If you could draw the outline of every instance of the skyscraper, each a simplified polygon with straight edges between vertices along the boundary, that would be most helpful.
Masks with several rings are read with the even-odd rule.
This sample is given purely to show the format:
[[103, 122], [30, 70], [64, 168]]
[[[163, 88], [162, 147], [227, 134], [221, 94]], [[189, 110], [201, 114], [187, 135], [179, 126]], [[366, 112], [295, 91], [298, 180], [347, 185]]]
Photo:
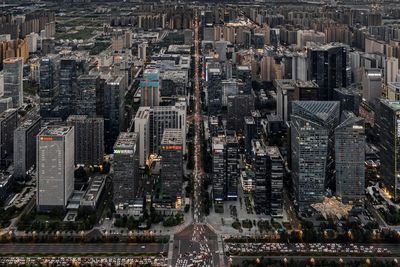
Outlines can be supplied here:
[[139, 165], [138, 150], [138, 134], [131, 132], [121, 132], [114, 146], [114, 163], [113, 167], [114, 171], [113, 182], [113, 191], [114, 189], [113, 198], [114, 204], [116, 208], [121, 210], [128, 207], [130, 203], [133, 204], [138, 186], [138, 181], [139, 177], [138, 170]]
[[327, 44], [329, 45], [311, 47], [308, 51], [308, 80], [315, 80], [320, 87], [319, 94], [319, 100], [333, 100], [333, 92], [334, 88], [346, 87], [348, 83], [348, 57], [347, 46], [336, 44]]
[[146, 69], [143, 74], [143, 79], [140, 83], [141, 93], [141, 106], [148, 106], [150, 107], [159, 106], [160, 100], [160, 73], [158, 69]]
[[87, 166], [100, 165], [103, 163], [104, 151], [104, 119], [100, 117], [92, 117], [85, 115], [70, 115], [67, 120], [67, 124], [74, 127], [75, 137], [75, 164], [83, 164]]
[[335, 159], [336, 181], [336, 195], [340, 197], [343, 202], [350, 202], [353, 204], [362, 204], [364, 199], [365, 191], [365, 136], [364, 119], [357, 117], [352, 113], [348, 112], [343, 112], [340, 125], [335, 128]]
[[149, 156], [150, 150], [150, 112], [151, 107], [139, 107], [134, 119], [134, 132], [140, 133], [139, 134], [139, 160], [140, 166], [145, 166], [147, 160]]
[[76, 87], [77, 71], [77, 61], [73, 58], [62, 58], [60, 61], [59, 88], [59, 92], [58, 101], [60, 112], [60, 116], [65, 119], [74, 112], [73, 108], [74, 94], [74, 88]]
[[22, 106], [23, 102], [23, 62], [22, 58], [8, 58], [3, 61], [4, 81], [4, 97], [11, 97], [13, 101], [13, 107], [18, 108]]
[[294, 101], [292, 104], [292, 109], [290, 129], [291, 141], [291, 165], [292, 175], [295, 197], [300, 209], [304, 209], [308, 207], [307, 205], [312, 203], [321, 201], [324, 195], [326, 185], [331, 184], [333, 180], [334, 168], [334, 151], [333, 134], [334, 128], [338, 125], [340, 112], [339, 106], [339, 102], [331, 101]]
[[105, 81], [102, 107], [102, 111], [104, 119], [105, 131], [104, 129], [105, 141], [105, 149], [106, 153], [112, 153], [113, 146], [120, 132], [124, 129], [125, 99], [126, 84], [126, 80], [124, 76], [120, 75], [121, 76], [113, 76]]
[[206, 70], [207, 72], [206, 78], [207, 92], [207, 97], [208, 113], [210, 116], [217, 115], [221, 112], [222, 106], [222, 99], [223, 95], [222, 88], [222, 73], [220, 68], [218, 67], [211, 67]]
[[267, 206], [267, 182], [266, 178], [267, 172], [267, 153], [264, 145], [260, 139], [254, 139], [251, 141], [252, 145], [252, 166], [255, 176], [255, 189], [253, 197], [254, 201], [255, 209], [256, 214], [265, 213]]
[[1, 168], [5, 168], [9, 166], [9, 165], [13, 160], [13, 148], [14, 132], [18, 125], [18, 115], [16, 109], [9, 109], [0, 114], [0, 152]]
[[379, 98], [381, 98], [382, 94], [382, 73], [381, 69], [365, 69], [364, 74], [362, 79], [363, 91], [363, 97], [367, 102], [371, 104], [376, 105], [378, 104]]
[[381, 177], [383, 178], [383, 182], [387, 190], [393, 195], [396, 201], [400, 198], [400, 168], [397, 162], [400, 155], [400, 148], [398, 144], [400, 143], [400, 101], [390, 101], [386, 99], [381, 99], [379, 105], [378, 114], [376, 124], [377, 129], [376, 131], [379, 137], [379, 153], [381, 164]]
[[178, 102], [173, 106], [157, 106], [151, 109], [150, 110], [150, 153], [154, 153], [159, 154], [162, 137], [163, 133], [166, 128], [177, 128], [182, 129], [183, 150], [185, 154], [186, 148], [186, 104], [182, 102]]
[[289, 79], [285, 79], [283, 80], [274, 80], [274, 85], [276, 89], [277, 95], [277, 115], [285, 122], [290, 119], [291, 105], [292, 102], [295, 98], [295, 93], [296, 81], [294, 80]]
[[37, 189], [36, 198], [37, 210], [42, 211], [49, 211], [57, 207], [65, 208], [67, 205], [67, 201], [72, 194], [74, 189], [74, 131], [73, 127], [47, 127], [42, 129], [37, 138]]
[[57, 99], [59, 92], [58, 82], [59, 68], [59, 61], [57, 57], [46, 57], [41, 59], [40, 64], [39, 92], [38, 92], [40, 99], [40, 115], [44, 118], [53, 116], [53, 110], [57, 104]]
[[32, 166], [36, 164], [36, 148], [37, 142], [36, 137], [40, 130], [41, 125], [41, 121], [40, 117], [36, 116], [30, 116], [14, 131], [14, 176], [21, 179], [25, 178], [26, 173]]
[[228, 97], [227, 115], [227, 128], [231, 130], [235, 130], [237, 132], [242, 132], [244, 129], [244, 117], [251, 115], [251, 112], [255, 110], [254, 101], [254, 96], [250, 94], [240, 94]]
[[78, 115], [96, 116], [96, 97], [97, 91], [100, 86], [100, 77], [97, 75], [82, 75], [77, 78], [77, 86], [76, 93], [74, 99], [74, 113]]
[[213, 190], [212, 192], [214, 204], [214, 208], [216, 212], [223, 212], [223, 205], [225, 189], [226, 170], [225, 143], [225, 138], [222, 136], [212, 137], [212, 180]]
[[267, 194], [266, 198], [267, 202], [266, 213], [274, 217], [282, 217], [283, 211], [283, 170], [284, 166], [282, 157], [278, 147], [270, 146], [266, 146], [267, 160], [266, 193]]
[[145, 61], [147, 57], [147, 53], [146, 52], [148, 45], [148, 43], [147, 42], [143, 42], [139, 44], [138, 45], [138, 58], [141, 60]]
[[183, 148], [182, 129], [174, 129], [168, 128], [164, 130], [163, 137], [161, 141], [161, 184], [162, 182], [161, 190], [163, 199], [171, 203], [171, 207], [176, 208], [180, 208], [182, 204], [182, 197], [183, 175]]
[[229, 201], [232, 200], [234, 201], [237, 200], [238, 194], [238, 190], [237, 186], [240, 173], [239, 170], [239, 160], [240, 156], [239, 153], [239, 143], [235, 131], [227, 131], [226, 136], [226, 174], [225, 199]]

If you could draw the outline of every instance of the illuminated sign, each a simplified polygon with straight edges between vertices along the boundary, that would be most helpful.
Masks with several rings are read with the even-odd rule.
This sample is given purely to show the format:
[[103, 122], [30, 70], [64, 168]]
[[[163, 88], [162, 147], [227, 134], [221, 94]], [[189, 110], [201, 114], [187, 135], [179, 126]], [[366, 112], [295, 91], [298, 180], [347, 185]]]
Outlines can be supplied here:
[[133, 154], [133, 150], [127, 150], [119, 149], [115, 149], [114, 152], [114, 154]]
[[52, 137], [40, 137], [40, 141], [52, 141], [55, 139]]
[[162, 149], [167, 150], [182, 150], [182, 146], [178, 145], [165, 145], [167, 146], [162, 146]]

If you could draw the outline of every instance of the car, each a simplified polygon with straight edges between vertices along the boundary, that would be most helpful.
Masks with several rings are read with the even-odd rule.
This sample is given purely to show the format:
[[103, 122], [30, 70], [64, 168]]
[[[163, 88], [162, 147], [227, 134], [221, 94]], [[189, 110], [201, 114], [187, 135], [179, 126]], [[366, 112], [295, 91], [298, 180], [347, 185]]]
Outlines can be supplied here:
[[143, 245], [142, 244], [141, 249], [145, 249], [146, 247], [147, 246]]

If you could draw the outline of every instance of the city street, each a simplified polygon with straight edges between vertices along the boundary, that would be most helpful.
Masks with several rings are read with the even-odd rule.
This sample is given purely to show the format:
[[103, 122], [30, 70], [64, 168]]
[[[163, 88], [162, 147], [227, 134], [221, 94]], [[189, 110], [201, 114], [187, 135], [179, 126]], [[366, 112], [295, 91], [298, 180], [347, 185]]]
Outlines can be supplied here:
[[4, 244], [0, 244], [0, 254], [36, 254], [40, 253], [63, 254], [73, 254], [71, 255], [96, 253], [100, 254], [111, 253], [130, 253], [134, 254], [149, 253], [154, 253], [154, 254], [166, 252], [168, 244], [154, 243], [145, 244], [129, 243], [87, 243], [83, 244], [69, 243], [8, 243]]
[[218, 247], [222, 248], [222, 244], [218, 242], [218, 237], [205, 223], [202, 205], [201, 193], [204, 174], [201, 155], [202, 155], [201, 147], [202, 129], [201, 98], [200, 68], [201, 56], [199, 46], [200, 42], [199, 35], [199, 24], [198, 9], [195, 14], [194, 44], [195, 48], [194, 52], [195, 64], [194, 89], [194, 133], [194, 155], [193, 182], [194, 186], [193, 195], [193, 224], [189, 226], [174, 236], [174, 245], [172, 262], [174, 266], [187, 266], [190, 264], [195, 264], [198, 266], [225, 266], [224, 261], [224, 257], [218, 253]]

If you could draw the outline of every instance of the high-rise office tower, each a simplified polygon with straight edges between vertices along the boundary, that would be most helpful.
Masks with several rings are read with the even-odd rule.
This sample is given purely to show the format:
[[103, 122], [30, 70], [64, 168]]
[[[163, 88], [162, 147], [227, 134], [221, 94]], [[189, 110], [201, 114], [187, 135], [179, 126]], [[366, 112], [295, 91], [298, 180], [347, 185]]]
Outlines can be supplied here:
[[230, 96], [234, 96], [238, 94], [239, 93], [238, 84], [236, 80], [232, 79], [228, 80], [222, 80], [222, 90], [223, 94], [222, 99], [222, 104], [223, 106], [227, 106], [227, 98]]
[[333, 131], [339, 122], [340, 108], [339, 102], [333, 101], [293, 101], [292, 105], [291, 122], [290, 126], [291, 144], [291, 163], [292, 177], [295, 197], [300, 209], [305, 209], [312, 203], [321, 201], [324, 195], [326, 185], [331, 184], [333, 180], [334, 168], [334, 152]]
[[328, 45], [312, 47], [308, 50], [308, 80], [315, 80], [320, 87], [319, 94], [319, 100], [333, 100], [333, 92], [334, 88], [346, 87], [348, 83], [348, 47], [344, 45], [338, 45], [328, 44]]
[[74, 98], [74, 114], [81, 115], [96, 116], [96, 103], [97, 97], [96, 99], [97, 90], [99, 90], [100, 84], [100, 77], [97, 75], [82, 75], [77, 78], [77, 89]]
[[206, 81], [207, 89], [207, 96], [208, 114], [211, 116], [217, 115], [221, 112], [222, 106], [222, 99], [223, 95], [222, 88], [222, 73], [220, 68], [218, 67], [211, 67], [207, 69]]
[[114, 146], [114, 162], [113, 191], [114, 189], [113, 197], [114, 205], [119, 209], [125, 209], [129, 204], [133, 204], [138, 186], [138, 181], [139, 177], [138, 170], [139, 165], [138, 150], [138, 134], [131, 132], [121, 132]]
[[72, 194], [74, 189], [74, 131], [73, 127], [47, 127], [42, 129], [37, 137], [37, 161], [36, 165], [37, 169], [37, 189], [36, 198], [37, 210], [42, 211], [49, 211], [57, 207], [66, 208], [68, 200]]
[[60, 60], [59, 83], [59, 91], [58, 102], [60, 111], [59, 115], [64, 119], [65, 119], [74, 112], [73, 108], [74, 94], [74, 88], [76, 87], [77, 71], [77, 63], [75, 59], [71, 58], [63, 58]]
[[391, 82], [396, 82], [399, 75], [399, 63], [398, 58], [392, 57], [386, 59], [384, 70], [385, 75], [385, 84], [387, 84]]
[[1, 159], [0, 157], [1, 162], [0, 164], [2, 168], [7, 168], [13, 160], [13, 148], [14, 132], [17, 127], [18, 123], [18, 115], [16, 109], [9, 109], [0, 114], [0, 153]]
[[212, 138], [212, 174], [213, 172], [212, 181], [213, 189], [212, 193], [213, 197], [215, 212], [223, 212], [223, 205], [225, 190], [226, 165], [225, 148], [226, 150], [225, 141], [225, 137], [220, 136]]
[[364, 120], [361, 118], [356, 116], [352, 113], [346, 111], [342, 113], [341, 123], [335, 128], [335, 159], [336, 181], [336, 195], [340, 197], [343, 202], [349, 202], [353, 204], [363, 204], [365, 192], [365, 133]]
[[149, 156], [150, 150], [150, 112], [151, 107], [139, 107], [134, 119], [134, 132], [140, 133], [139, 134], [139, 160], [140, 166], [145, 166], [147, 160]]
[[251, 112], [255, 110], [254, 101], [254, 96], [250, 94], [240, 94], [228, 97], [228, 101], [227, 112], [228, 115], [227, 120], [227, 129], [234, 130], [237, 132], [242, 132], [244, 129], [244, 117], [251, 115]]
[[233, 200], [233, 201], [237, 200], [238, 194], [238, 190], [237, 186], [240, 173], [239, 170], [239, 157], [240, 159], [239, 150], [239, 144], [235, 131], [227, 131], [226, 136], [226, 182], [225, 199], [229, 201], [229, 200]]
[[19, 179], [24, 179], [27, 172], [32, 166], [36, 164], [36, 147], [37, 143], [36, 138], [40, 130], [41, 125], [41, 121], [40, 117], [36, 116], [30, 116], [14, 131], [14, 176]]
[[[309, 100], [308, 101], [312, 100], [316, 101], [318, 100], [318, 96], [319, 86], [313, 81], [303, 81], [299, 80], [295, 82], [294, 99], [296, 100], [305, 101]], [[289, 111], [290, 113], [290, 108]]]
[[143, 42], [139, 44], [138, 45], [138, 58], [141, 60], [145, 61], [147, 58], [147, 50], [146, 52], [148, 45], [148, 43], [147, 42]]
[[307, 58], [305, 53], [296, 53], [293, 55], [292, 62], [292, 79], [303, 81], [306, 81], [307, 79]]
[[363, 91], [363, 97], [367, 102], [371, 104], [376, 105], [379, 100], [380, 97], [381, 99], [382, 91], [382, 73], [381, 69], [365, 69], [362, 79]]
[[106, 153], [111, 153], [113, 149], [113, 146], [119, 134], [124, 128], [125, 101], [126, 81], [125, 76], [119, 75], [121, 76], [113, 76], [105, 81], [102, 107], [102, 111], [104, 119], [104, 123], [105, 149]]
[[148, 106], [150, 107], [159, 106], [160, 100], [160, 73], [158, 69], [146, 69], [143, 74], [143, 79], [140, 83], [141, 93], [141, 106]]
[[395, 200], [400, 199], [400, 168], [397, 163], [397, 160], [400, 156], [400, 148], [398, 144], [400, 140], [400, 101], [390, 101], [386, 99], [381, 99], [379, 105], [377, 120], [376, 121], [377, 133], [379, 137], [379, 153], [381, 164], [380, 174], [383, 179], [383, 182], [387, 190], [393, 195]]
[[179, 209], [183, 203], [182, 202], [183, 171], [183, 148], [182, 129], [176, 129], [166, 128], [164, 132], [161, 142], [161, 179], [162, 185], [161, 190], [163, 199], [171, 203], [171, 207]]
[[57, 99], [59, 92], [58, 82], [59, 68], [59, 59], [56, 57], [45, 57], [41, 59], [40, 63], [39, 90], [38, 94], [40, 99], [40, 115], [44, 118], [51, 117], [53, 110], [57, 104]]
[[8, 58], [3, 61], [4, 83], [4, 97], [11, 97], [13, 101], [13, 107], [18, 108], [22, 106], [23, 102], [23, 62], [22, 58]]
[[277, 101], [277, 115], [285, 122], [289, 120], [290, 120], [291, 104], [292, 102], [295, 98], [295, 93], [296, 81], [294, 80], [289, 79], [286, 79], [282, 80], [274, 80], [274, 85], [276, 89]]
[[267, 159], [266, 194], [267, 194], [266, 198], [267, 202], [266, 213], [274, 217], [282, 217], [283, 211], [283, 166], [284, 166], [282, 157], [278, 147], [272, 146], [267, 146], [266, 149]]
[[266, 179], [267, 173], [267, 152], [265, 146], [260, 139], [254, 139], [251, 141], [252, 147], [252, 166], [255, 176], [255, 189], [253, 197], [255, 206], [255, 212], [258, 214], [266, 212], [267, 200], [267, 183]]
[[100, 117], [90, 117], [86, 115], [72, 115], [68, 117], [67, 122], [68, 126], [73, 126], [75, 134], [75, 164], [82, 164], [87, 166], [100, 165], [103, 163], [104, 151], [104, 119]]
[[162, 137], [163, 133], [166, 128], [177, 128], [182, 129], [183, 148], [184, 154], [186, 150], [186, 104], [182, 102], [178, 102], [173, 106], [157, 106], [151, 109], [150, 112], [150, 153], [154, 153], [159, 154]]
[[246, 158], [249, 159], [250, 159], [251, 154], [252, 150], [252, 140], [257, 138], [257, 129], [256, 124], [254, 118], [250, 116], [246, 116], [245, 118], [244, 116], [244, 122], [245, 126], [244, 127], [245, 147]]

